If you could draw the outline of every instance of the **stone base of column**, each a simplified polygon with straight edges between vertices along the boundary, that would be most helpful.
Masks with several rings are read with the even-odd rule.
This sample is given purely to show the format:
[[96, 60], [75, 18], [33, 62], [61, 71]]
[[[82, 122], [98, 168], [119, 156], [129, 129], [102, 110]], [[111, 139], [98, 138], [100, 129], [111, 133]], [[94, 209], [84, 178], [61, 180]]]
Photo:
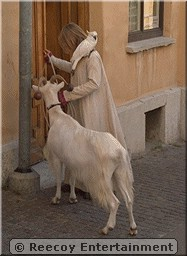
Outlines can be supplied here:
[[25, 198], [34, 198], [40, 190], [40, 175], [36, 172], [34, 170], [30, 169], [32, 171], [24, 173], [23, 173], [16, 170], [9, 176], [9, 186], [8, 184], [10, 191], [11, 191]]

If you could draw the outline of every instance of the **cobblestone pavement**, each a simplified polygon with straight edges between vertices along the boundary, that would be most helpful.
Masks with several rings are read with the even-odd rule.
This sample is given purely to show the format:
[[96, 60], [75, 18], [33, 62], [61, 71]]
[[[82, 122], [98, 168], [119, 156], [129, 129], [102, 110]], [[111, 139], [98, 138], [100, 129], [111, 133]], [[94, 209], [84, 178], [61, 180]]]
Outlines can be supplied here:
[[[135, 191], [134, 216], [138, 226], [138, 234], [135, 238], [176, 238], [178, 241], [178, 255], [186, 255], [185, 234], [185, 212], [186, 202], [185, 198], [186, 194], [185, 187], [185, 144], [182, 142], [174, 145], [160, 146], [153, 148], [144, 154], [133, 157], [132, 164], [135, 181], [134, 185]], [[64, 193], [61, 201], [59, 205], [51, 205], [50, 201], [55, 192], [55, 187], [44, 189], [39, 193], [36, 199], [28, 200], [23, 199], [8, 190], [3, 190], [2, 195], [2, 254], [10, 254], [9, 249], [9, 241], [13, 238], [103, 238], [98, 231], [101, 227], [105, 225], [109, 215], [102, 209], [92, 203], [92, 201], [85, 199], [79, 194], [77, 204], [70, 205], [68, 202], [68, 193]], [[128, 218], [126, 209], [123, 203], [120, 204], [117, 216], [117, 224], [114, 230], [107, 235], [107, 238], [130, 238], [128, 234]]]

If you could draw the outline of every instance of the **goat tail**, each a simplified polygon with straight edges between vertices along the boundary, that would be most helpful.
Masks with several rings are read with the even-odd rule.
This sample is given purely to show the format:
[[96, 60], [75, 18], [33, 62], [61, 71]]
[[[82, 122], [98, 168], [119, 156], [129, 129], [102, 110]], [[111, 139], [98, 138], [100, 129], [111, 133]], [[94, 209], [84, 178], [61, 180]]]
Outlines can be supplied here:
[[124, 198], [129, 202], [131, 202], [133, 205], [134, 196], [134, 192], [133, 183], [134, 181], [132, 169], [129, 156], [127, 155], [129, 154], [123, 154], [121, 159], [120, 160], [119, 164], [114, 173], [114, 180], [113, 178], [114, 184], [114, 190]]
[[97, 180], [95, 180], [95, 179], [91, 182], [87, 180], [87, 192], [88, 190], [90, 194], [93, 201], [99, 205], [101, 207], [107, 210], [109, 210], [110, 205], [111, 201], [113, 201], [115, 196], [113, 193], [113, 185], [111, 177], [111, 172], [106, 172], [109, 170], [104, 168], [105, 169], [100, 170], [96, 176]]

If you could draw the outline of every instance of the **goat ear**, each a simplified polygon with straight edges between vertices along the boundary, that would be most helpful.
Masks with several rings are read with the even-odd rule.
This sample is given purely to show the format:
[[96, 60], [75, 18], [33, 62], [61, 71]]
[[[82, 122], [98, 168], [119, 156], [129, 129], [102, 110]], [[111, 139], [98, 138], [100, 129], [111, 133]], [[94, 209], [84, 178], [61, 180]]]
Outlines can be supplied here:
[[38, 91], [38, 86], [34, 85], [32, 85], [32, 87], [34, 91]]

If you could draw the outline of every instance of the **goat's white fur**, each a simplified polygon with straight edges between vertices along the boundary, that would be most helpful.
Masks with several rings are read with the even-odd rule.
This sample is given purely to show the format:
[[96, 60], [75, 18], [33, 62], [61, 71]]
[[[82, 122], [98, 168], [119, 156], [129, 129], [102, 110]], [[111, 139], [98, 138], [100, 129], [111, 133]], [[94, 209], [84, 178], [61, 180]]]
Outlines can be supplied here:
[[[109, 218], [106, 226], [102, 229], [102, 233], [106, 234], [115, 227], [116, 221], [116, 215], [119, 205], [119, 201], [117, 195], [121, 195], [125, 202], [128, 211], [130, 224], [130, 234], [134, 236], [137, 232], [136, 225], [133, 215], [133, 178], [131, 166], [127, 151], [120, 144], [111, 134], [104, 132], [99, 132], [84, 128], [75, 120], [70, 116], [66, 114], [62, 111], [60, 106], [55, 106], [49, 110], [50, 129], [48, 134], [47, 147], [48, 154], [47, 159], [49, 164], [49, 168], [53, 171], [56, 177], [57, 187], [56, 194], [53, 199], [53, 203], [59, 203], [61, 198], [62, 164], [64, 164], [71, 172], [70, 185], [71, 189], [70, 196], [70, 202], [76, 202], [75, 185], [75, 181], [76, 179], [83, 182], [92, 199], [97, 201], [102, 207], [109, 210]], [[64, 86], [63, 82], [59, 84], [51, 84], [49, 80], [46, 85], [40, 88], [42, 94], [47, 107], [58, 102], [57, 92]], [[32, 88], [37, 91], [37, 86], [33, 85]], [[116, 194], [112, 193], [115, 189]]]

